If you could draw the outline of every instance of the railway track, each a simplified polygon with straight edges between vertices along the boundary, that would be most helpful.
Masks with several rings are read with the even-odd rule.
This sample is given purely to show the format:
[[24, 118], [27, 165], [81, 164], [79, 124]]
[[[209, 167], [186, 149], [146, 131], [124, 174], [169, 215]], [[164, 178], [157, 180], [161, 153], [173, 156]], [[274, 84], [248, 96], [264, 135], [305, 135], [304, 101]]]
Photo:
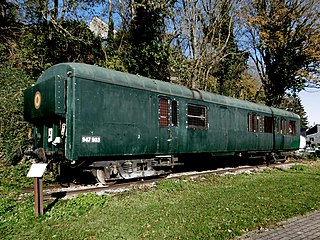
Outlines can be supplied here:
[[[271, 164], [268, 166], [264, 165], [250, 166], [243, 166], [232, 168], [226, 168], [214, 170], [210, 170], [197, 172], [191, 172], [173, 173], [161, 178], [139, 180], [127, 182], [113, 183], [104, 186], [102, 185], [96, 185], [82, 186], [74, 184], [71, 184], [67, 187], [58, 186], [60, 185], [44, 187], [44, 201], [56, 199], [60, 199], [73, 197], [85, 193], [110, 193], [126, 191], [131, 189], [135, 187], [149, 186], [153, 186], [159, 181], [163, 179], [178, 179], [184, 176], [195, 178], [203, 175], [212, 174], [235, 174], [244, 172], [248, 171], [249, 172], [263, 170], [267, 168], [286, 168], [290, 167], [299, 163], [300, 162], [288, 163], [281, 163]], [[33, 188], [28, 188], [21, 190], [24, 194], [33, 192]]]

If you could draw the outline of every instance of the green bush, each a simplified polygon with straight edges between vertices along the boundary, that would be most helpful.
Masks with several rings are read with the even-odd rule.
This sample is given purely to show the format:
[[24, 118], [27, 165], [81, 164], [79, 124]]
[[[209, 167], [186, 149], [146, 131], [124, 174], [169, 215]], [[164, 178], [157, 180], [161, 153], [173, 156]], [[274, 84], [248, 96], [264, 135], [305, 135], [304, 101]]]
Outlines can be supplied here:
[[0, 109], [0, 159], [5, 160], [9, 164], [14, 164], [19, 160], [19, 156], [27, 146], [27, 133], [28, 125], [23, 118], [23, 91], [34, 82], [26, 73], [3, 63], [0, 67], [0, 84], [1, 88], [0, 93], [0, 100], [1, 104]]

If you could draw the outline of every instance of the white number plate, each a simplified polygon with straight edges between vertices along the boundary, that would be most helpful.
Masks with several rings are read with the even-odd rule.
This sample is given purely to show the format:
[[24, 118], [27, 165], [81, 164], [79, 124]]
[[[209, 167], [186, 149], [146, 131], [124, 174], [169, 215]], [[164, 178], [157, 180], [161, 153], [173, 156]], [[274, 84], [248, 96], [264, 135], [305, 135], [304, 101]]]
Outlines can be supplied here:
[[99, 136], [82, 136], [82, 143], [100, 143], [101, 141], [101, 137]]

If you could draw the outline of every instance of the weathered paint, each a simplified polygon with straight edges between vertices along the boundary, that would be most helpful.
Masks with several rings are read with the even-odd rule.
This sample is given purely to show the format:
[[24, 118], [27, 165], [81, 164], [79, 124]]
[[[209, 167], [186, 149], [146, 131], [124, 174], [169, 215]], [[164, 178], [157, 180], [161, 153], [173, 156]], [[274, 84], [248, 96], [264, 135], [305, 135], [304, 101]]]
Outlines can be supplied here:
[[65, 102], [64, 81], [61, 77], [57, 75], [58, 76], [51, 76], [45, 81], [38, 81], [36, 85], [32, 87], [27, 89], [24, 93], [24, 115], [25, 119], [32, 122], [38, 121], [46, 121], [53, 117], [65, 116]]
[[[130, 74], [123, 73], [94, 66], [76, 63], [66, 63], [53, 66], [42, 75], [34, 86], [25, 91], [25, 118], [43, 130], [43, 137], [47, 129], [42, 124], [55, 126], [55, 137], [59, 136], [59, 126], [65, 121], [67, 128], [65, 142], [65, 152], [67, 159], [74, 160], [83, 157], [170, 154], [193, 153], [206, 152], [225, 153], [247, 151], [263, 151], [272, 150], [274, 146], [274, 137], [272, 133], [264, 133], [248, 132], [247, 117], [249, 112], [272, 117], [281, 116], [299, 122], [299, 117], [293, 113], [249, 102], [189, 88]], [[159, 101], [161, 97], [178, 102], [178, 126], [159, 127]], [[187, 128], [187, 104], [193, 104], [206, 106], [208, 110], [208, 130], [203, 130]], [[275, 136], [275, 141], [281, 141], [277, 148], [287, 150], [299, 148], [299, 135], [295, 136], [286, 135]], [[41, 106], [37, 109], [34, 105], [34, 98], [37, 91], [41, 92]], [[46, 148], [50, 148], [50, 143], [42, 144]]]

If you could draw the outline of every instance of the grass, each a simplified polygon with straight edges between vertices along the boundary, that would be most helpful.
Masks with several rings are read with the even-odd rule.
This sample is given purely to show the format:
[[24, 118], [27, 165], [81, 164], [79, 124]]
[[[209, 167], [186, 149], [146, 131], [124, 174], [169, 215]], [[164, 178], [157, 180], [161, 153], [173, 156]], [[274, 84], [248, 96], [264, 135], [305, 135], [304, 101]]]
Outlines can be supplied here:
[[[314, 161], [304, 165], [295, 166], [287, 170], [270, 170], [263, 173], [220, 176], [210, 175], [192, 180], [185, 177], [178, 182], [171, 180], [163, 180], [154, 189], [142, 189], [120, 194], [99, 196], [94, 194], [82, 195], [69, 201], [60, 201], [49, 211], [39, 218], [33, 218], [33, 196], [12, 199], [9, 208], [4, 205], [9, 202], [0, 200], [0, 239], [7, 239], [230, 239], [257, 228], [274, 226], [277, 222], [315, 210], [320, 209], [320, 190], [318, 186], [320, 181], [320, 161]], [[1, 196], [3, 192], [5, 188], [1, 188]]]

